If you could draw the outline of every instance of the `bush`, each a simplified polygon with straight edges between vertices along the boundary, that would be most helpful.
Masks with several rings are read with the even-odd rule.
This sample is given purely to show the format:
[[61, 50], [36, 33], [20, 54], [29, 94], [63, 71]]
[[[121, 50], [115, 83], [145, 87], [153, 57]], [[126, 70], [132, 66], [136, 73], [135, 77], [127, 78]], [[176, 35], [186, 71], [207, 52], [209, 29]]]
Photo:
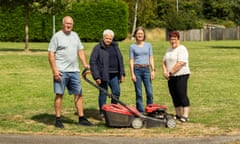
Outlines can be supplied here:
[[[125, 39], [128, 33], [128, 8], [126, 3], [121, 1], [104, 0], [100, 2], [84, 2], [74, 3], [71, 10], [66, 11], [61, 14], [56, 14], [56, 31], [60, 30], [61, 28], [62, 19], [65, 15], [69, 15], [73, 17], [75, 25], [74, 24], [74, 29], [80, 36], [82, 41], [99, 41], [102, 37], [102, 33], [104, 29], [112, 29], [115, 34], [115, 40], [119, 41]], [[22, 15], [24, 11], [22, 7], [17, 7], [19, 8], [9, 11], [2, 11], [0, 8], [0, 41], [11, 41], [18, 42], [25, 41], [25, 15]], [[51, 37], [53, 32], [52, 21], [52, 16], [38, 12], [30, 12], [29, 17], [29, 42], [48, 42]]]
[[193, 12], [189, 12], [187, 13], [183, 11], [179, 11], [177, 14], [175, 11], [169, 11], [165, 18], [166, 24], [166, 29], [170, 30], [184, 30], [195, 29], [202, 28], [202, 23], [198, 21], [198, 19], [196, 13]]
[[105, 28], [106, 29], [111, 29], [114, 31], [115, 35], [115, 40], [119, 41], [124, 39], [127, 37], [128, 31], [128, 8], [126, 3], [119, 1], [115, 2], [111, 1], [104, 1], [100, 2], [93, 2], [77, 3], [73, 5], [72, 10], [67, 13], [72, 16], [74, 20], [75, 26], [74, 24], [74, 29], [80, 36], [83, 41], [98, 41], [102, 38], [102, 34]]
[[29, 27], [29, 33], [30, 41], [38, 42], [42, 42], [49, 41], [52, 35], [53, 29], [52, 25], [53, 21], [52, 20], [52, 16], [46, 15], [40, 14], [42, 13], [33, 13], [32, 15], [31, 13], [29, 20], [30, 18]]
[[0, 10], [0, 41], [11, 41], [13, 42], [24, 41], [25, 37], [25, 19], [22, 14], [22, 9], [20, 6], [18, 9], [17, 7], [14, 11], [10, 11], [8, 12], [1, 9]]

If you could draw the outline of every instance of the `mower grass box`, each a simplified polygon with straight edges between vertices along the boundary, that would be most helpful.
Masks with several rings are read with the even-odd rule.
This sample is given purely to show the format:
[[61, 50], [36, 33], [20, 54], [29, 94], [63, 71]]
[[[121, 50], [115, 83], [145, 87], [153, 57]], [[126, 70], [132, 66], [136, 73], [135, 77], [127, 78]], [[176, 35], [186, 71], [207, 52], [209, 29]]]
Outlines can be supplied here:
[[[127, 110], [124, 106], [115, 104], [104, 104], [102, 108], [103, 110], [106, 123], [107, 126], [112, 127], [130, 127], [131, 125], [131, 123], [135, 117], [132, 113]], [[133, 107], [127, 106], [131, 109], [131, 110], [137, 113], [140, 113]]]

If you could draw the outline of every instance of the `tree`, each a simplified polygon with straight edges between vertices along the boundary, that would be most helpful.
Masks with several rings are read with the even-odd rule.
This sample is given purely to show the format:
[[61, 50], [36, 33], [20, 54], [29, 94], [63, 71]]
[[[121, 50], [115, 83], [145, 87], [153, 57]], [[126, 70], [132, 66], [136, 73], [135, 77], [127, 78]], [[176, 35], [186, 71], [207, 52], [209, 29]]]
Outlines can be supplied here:
[[164, 17], [165, 25], [166, 29], [171, 31], [174, 30], [185, 30], [197, 28], [201, 28], [202, 26], [203, 25], [199, 22], [199, 18], [196, 11], [194, 9], [195, 6], [191, 6], [195, 4], [194, 3], [193, 1], [188, 1], [183, 3], [183, 2], [179, 4], [179, 10], [175, 10], [177, 9], [172, 5], [169, 4], [168, 6], [169, 6], [165, 16]]
[[36, 2], [33, 0], [20, 0], [22, 1], [16, 0], [10, 0], [6, 1], [4, 0], [0, 0], [0, 3], [1, 7], [7, 10], [15, 9], [17, 7], [23, 7], [24, 11], [23, 14], [24, 12], [25, 18], [25, 44], [24, 51], [28, 51], [29, 50], [28, 47], [29, 33], [28, 35], [29, 29], [29, 11], [33, 9], [34, 5], [36, 5]]
[[135, 6], [134, 19], [132, 30], [131, 37], [132, 40], [133, 38], [134, 32], [136, 28], [137, 19], [137, 15], [138, 7], [139, 0], [136, 0]]
[[[157, 12], [157, 5], [156, 7], [157, 1], [155, 0], [124, 0], [127, 4], [128, 2], [129, 12], [129, 27], [132, 28], [134, 27], [134, 23], [136, 25], [140, 25], [144, 27], [149, 28], [155, 27], [158, 25], [158, 21], [157, 16], [155, 13]], [[129, 30], [130, 31], [133, 29]]]
[[55, 13], [61, 11], [63, 11], [67, 2], [66, 0], [64, 3], [64, 0], [55, 0], [56, 2], [54, 11], [52, 10], [53, 6], [53, 0], [10, 0], [6, 1], [4, 0], [0, 0], [1, 9], [2, 8], [8, 10], [14, 9], [17, 7], [23, 7], [23, 13], [25, 16], [25, 44], [24, 51], [29, 51], [28, 43], [29, 41], [29, 14], [30, 12], [39, 11], [43, 13], [47, 13], [50, 14]]
[[203, 13], [205, 17], [205, 18], [210, 19], [216, 18], [219, 19], [226, 20], [233, 19], [234, 15], [234, 11], [233, 13], [232, 8], [234, 6], [236, 2], [233, 2], [236, 0], [227, 0], [229, 1], [223, 0], [214, 0], [208, 1], [210, 0], [204, 0], [203, 3], [203, 8], [204, 6]]
[[138, 25], [140, 25], [147, 28], [153, 28], [157, 26], [158, 26], [159, 20], [157, 18], [157, 14], [156, 16], [157, 10], [157, 1], [155, 0], [141, 0], [141, 3], [139, 4], [138, 21]]
[[234, 14], [234, 18], [233, 21], [238, 25], [240, 25], [240, 1], [239, 0], [235, 2], [236, 3], [231, 6], [233, 6], [232, 9]]

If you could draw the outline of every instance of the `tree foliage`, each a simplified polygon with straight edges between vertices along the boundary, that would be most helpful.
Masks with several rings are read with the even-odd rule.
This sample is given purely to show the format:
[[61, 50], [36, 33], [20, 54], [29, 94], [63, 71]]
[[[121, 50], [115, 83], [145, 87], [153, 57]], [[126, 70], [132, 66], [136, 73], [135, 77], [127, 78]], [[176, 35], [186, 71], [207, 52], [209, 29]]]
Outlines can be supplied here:
[[37, 2], [42, 3], [40, 2], [45, 3], [42, 5], [44, 5], [47, 3], [43, 0], [36, 1], [34, 0], [20, 0], [22, 1], [16, 0], [7, 0], [9, 1], [0, 0], [0, 4], [2, 8], [3, 9], [7, 9], [5, 10], [11, 11], [11, 10], [19, 7], [23, 7], [23, 12], [25, 16], [25, 45], [24, 50], [27, 51], [29, 50], [28, 46], [29, 36], [29, 15], [30, 11], [33, 11], [35, 6]]
[[[23, 11], [22, 12], [25, 17], [25, 45], [24, 50], [27, 51], [29, 50], [28, 44], [29, 40], [29, 21], [30, 13], [33, 12], [39, 11], [42, 13], [47, 13], [52, 14], [56, 12], [60, 12], [59, 13], [64, 11], [66, 7], [66, 2], [68, 1], [60, 0], [21, 0], [10, 0], [6, 1], [4, 0], [0, 0], [0, 4], [3, 11], [4, 10], [11, 11], [17, 8], [22, 8]], [[54, 10], [53, 7], [54, 3], [55, 5]]]
[[168, 8], [165, 12], [166, 13], [162, 19], [165, 23], [165, 25], [164, 27], [169, 30], [184, 30], [201, 28], [203, 25], [199, 20], [201, 16], [201, 6], [193, 5], [198, 1], [188, 1], [184, 3], [179, 3], [179, 7], [180, 8], [176, 9], [176, 6], [170, 3], [166, 3], [165, 6], [169, 7]]
[[216, 1], [217, 0], [213, 1], [215, 0], [210, 1], [208, 0], [204, 0], [203, 3], [204, 10], [203, 8], [203, 13], [205, 17], [205, 18], [209, 19], [216, 18], [226, 20], [233, 19], [234, 15], [232, 9], [231, 9], [233, 6], [232, 0], [227, 0], [229, 1], [224, 0], [220, 0]]
[[[87, 13], [85, 17], [92, 15], [92, 17], [98, 16], [98, 20], [90, 22], [101, 26], [103, 24], [102, 17], [108, 17], [108, 14], [114, 15], [115, 19], [109, 19], [109, 23], [108, 27], [113, 27], [112, 22], [116, 22], [117, 18], [123, 22], [124, 22], [124, 28], [120, 27], [124, 32], [120, 36], [122, 40], [126, 33], [124, 29], [128, 28], [128, 32], [131, 33], [134, 21], [135, 9], [136, 0], [6, 0], [0, 0], [0, 19], [1, 17], [0, 23], [1, 31], [8, 31], [12, 33], [8, 35], [1, 32], [0, 39], [12, 38], [17, 41], [21, 40], [24, 35], [25, 37], [25, 50], [28, 50], [28, 45], [29, 33], [31, 36], [31, 40], [43, 41], [47, 39], [52, 35], [48, 33], [50, 32], [52, 20], [51, 19], [52, 15], [56, 15], [57, 21], [60, 22], [63, 16], [73, 9], [80, 10], [85, 9], [79, 14], [75, 13], [74, 15], [84, 17], [81, 13]], [[203, 27], [204, 22], [215, 24], [221, 24], [227, 27], [235, 26], [240, 24], [240, 0], [163, 0], [138, 0], [137, 20], [136, 25], [145, 27], [146, 28], [151, 28], [160, 27], [173, 30], [183, 30]], [[126, 11], [116, 10], [105, 13], [104, 4], [102, 8], [94, 7], [99, 12], [94, 15], [90, 12], [91, 7], [86, 9], [81, 7], [76, 7], [75, 3], [80, 3], [85, 7], [84, 3], [93, 2], [91, 3], [104, 2], [108, 2], [106, 1], [116, 4], [123, 1], [127, 3], [128, 7], [128, 20], [124, 19], [120, 19], [119, 14], [124, 14]], [[19, 25], [13, 27], [12, 31], [19, 31], [15, 34], [7, 27], [11, 25], [7, 23], [15, 23]], [[83, 33], [90, 36], [94, 32], [85, 32]], [[83, 25], [88, 21], [79, 21]], [[100, 29], [99, 34], [101, 30], [100, 27], [96, 27], [96, 29]], [[35, 27], [38, 29], [31, 29], [31, 27]], [[121, 32], [115, 29], [120, 35]], [[93, 26], [88, 23], [85, 25]], [[25, 27], [21, 26], [25, 23]], [[125, 25], [126, 20], [128, 25]], [[176, 2], [176, 1], [178, 1], [178, 6]], [[57, 27], [59, 28], [59, 22]], [[86, 31], [87, 27], [84, 28]]]
[[170, 10], [165, 17], [166, 27], [166, 29], [171, 31], [174, 30], [187, 30], [195, 28], [195, 29], [200, 28], [202, 28], [203, 24], [202, 23], [198, 21], [196, 14], [194, 11], [188, 13], [184, 11], [178, 11], [178, 14], [177, 12], [173, 10], [173, 11]]
[[[66, 15], [69, 15], [73, 17], [75, 25], [74, 26], [74, 31], [78, 32], [80, 36], [83, 41], [99, 41], [102, 37], [102, 33], [104, 29], [112, 29], [115, 33], [115, 40], [122, 40], [126, 38], [128, 34], [128, 13], [127, 4], [121, 1], [117, 1], [105, 0], [105, 2], [84, 2], [72, 3], [61, 13], [55, 13], [56, 29], [59, 30], [61, 29], [62, 18]], [[0, 41], [23, 41], [25, 33], [24, 32], [24, 14], [21, 12], [25, 9], [22, 7], [17, 7], [10, 12], [4, 10], [0, 8]], [[51, 14], [50, 16], [51, 11], [45, 11], [46, 8], [43, 7], [42, 11], [38, 10], [32, 10], [28, 16], [28, 26], [29, 30], [27, 34], [28, 34], [28, 40], [38, 42], [49, 41], [52, 36], [53, 28], [53, 18]], [[35, 5], [35, 7], [40, 7], [40, 5]], [[48, 8], [46, 9], [51, 9], [51, 6]], [[45, 7], [48, 7], [46, 4]]]
[[[168, 27], [169, 24], [173, 26], [176, 22], [175, 17], [181, 24], [185, 24], [185, 26], [177, 26], [183, 28], [181, 29], [186, 29], [199, 28], [199, 25], [201, 25], [201, 21], [207, 21], [211, 23], [217, 23], [215, 22], [223, 23], [227, 21], [231, 21], [236, 24], [240, 23], [239, 17], [240, 11], [240, 0], [227, 0], [229, 1], [223, 0], [178, 0], [178, 8], [180, 13], [178, 17], [174, 14], [176, 14], [177, 5], [176, 0], [139, 0], [138, 19], [137, 25], [140, 25], [148, 28], [155, 27]], [[135, 0], [123, 0], [128, 3], [129, 7], [129, 24], [131, 28], [133, 20], [134, 10], [134, 6]]]
[[238, 25], [240, 25], [240, 0], [235, 0], [237, 1], [233, 4], [232, 9], [234, 13], [234, 16], [233, 21]]

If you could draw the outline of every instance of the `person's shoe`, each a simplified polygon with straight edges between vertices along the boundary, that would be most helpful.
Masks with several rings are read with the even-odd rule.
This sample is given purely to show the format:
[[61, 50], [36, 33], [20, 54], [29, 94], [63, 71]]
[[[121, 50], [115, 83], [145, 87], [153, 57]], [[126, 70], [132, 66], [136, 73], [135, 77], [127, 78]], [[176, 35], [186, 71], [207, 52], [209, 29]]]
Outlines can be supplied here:
[[61, 120], [57, 120], [55, 124], [55, 127], [63, 129], [61, 128], [64, 128], [64, 125], [63, 125]]
[[179, 120], [180, 122], [181, 116], [175, 115], [174, 118], [175, 120]]
[[189, 118], [185, 117], [182, 116], [180, 119], [181, 122], [184, 123], [189, 121]]
[[106, 120], [105, 119], [104, 115], [102, 114], [99, 115], [99, 120], [102, 121]]
[[88, 126], [92, 126], [94, 125], [90, 122], [84, 117], [83, 116], [80, 120], [79, 118], [79, 124], [78, 122], [79, 125]]

